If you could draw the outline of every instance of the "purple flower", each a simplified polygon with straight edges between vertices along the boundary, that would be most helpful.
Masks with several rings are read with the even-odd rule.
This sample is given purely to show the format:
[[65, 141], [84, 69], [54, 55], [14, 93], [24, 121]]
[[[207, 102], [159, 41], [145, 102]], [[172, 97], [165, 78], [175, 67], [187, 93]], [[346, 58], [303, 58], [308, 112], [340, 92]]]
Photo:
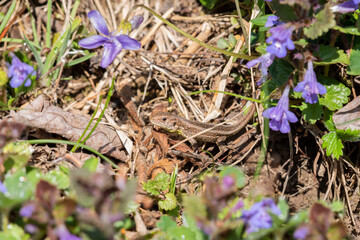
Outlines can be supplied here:
[[8, 78], [11, 78], [10, 83], [11, 88], [15, 88], [20, 87], [23, 83], [25, 87], [29, 87], [31, 85], [31, 81], [30, 77], [36, 76], [36, 72], [33, 67], [25, 63], [21, 62], [19, 58], [14, 54], [10, 54], [12, 58], [11, 64], [9, 68], [8, 69]]
[[279, 131], [279, 130], [283, 133], [288, 133], [290, 130], [289, 121], [293, 123], [297, 121], [297, 116], [296, 118], [295, 114], [290, 111], [289, 110], [289, 97], [288, 97], [290, 89], [289, 85], [288, 84], [285, 88], [281, 98], [280, 99], [276, 107], [269, 108], [264, 111], [263, 113], [263, 117], [271, 119], [269, 125], [271, 129], [275, 131]]
[[291, 41], [291, 36], [294, 29], [294, 27], [288, 24], [283, 24], [279, 25], [270, 29], [269, 32], [272, 35], [265, 41], [270, 44], [272, 44], [266, 48], [267, 53], [275, 54], [278, 58], [282, 58], [286, 56], [288, 50], [286, 49], [291, 50], [295, 49], [295, 46], [292, 40]]
[[279, 18], [279, 17], [275, 15], [271, 15], [267, 18], [267, 22], [265, 23], [265, 27], [273, 27], [274, 25], [278, 25], [280, 23]]
[[7, 191], [7, 189], [4, 184], [0, 181], [0, 192], [2, 193], [6, 193]]
[[273, 62], [275, 55], [270, 53], [267, 53], [258, 58], [250, 61], [245, 65], [249, 68], [250, 68], [254, 66], [259, 63], [259, 68], [261, 72], [261, 76], [262, 75], [260, 79], [257, 83], [257, 85], [260, 85], [265, 82], [268, 74], [268, 72], [267, 70]]
[[236, 205], [229, 211], [233, 213], [241, 209], [244, 205], [243, 201], [241, 200], [239, 200], [236, 204]]
[[272, 219], [269, 213], [270, 212], [276, 215], [280, 215], [281, 213], [280, 209], [275, 205], [274, 200], [270, 198], [266, 198], [261, 201], [254, 204], [253, 205], [249, 210], [243, 210], [241, 218], [245, 223], [246, 227], [246, 231], [248, 234], [250, 233], [259, 231], [261, 229], [267, 229], [271, 227], [272, 227]]
[[222, 180], [222, 184], [225, 189], [231, 188], [234, 185], [235, 181], [233, 177], [229, 176], [224, 176]]
[[293, 235], [295, 239], [305, 240], [310, 231], [309, 227], [305, 225], [300, 227], [295, 231]]
[[[123, 49], [136, 50], [141, 47], [141, 43], [125, 34], [122, 34], [123, 30], [118, 33], [114, 31], [110, 33], [107, 27], [105, 20], [97, 10], [93, 10], [88, 13], [88, 16], [92, 24], [98, 32], [99, 32], [103, 35], [94, 35], [83, 39], [79, 41], [79, 45], [84, 48], [91, 49], [96, 48], [102, 45], [104, 46], [103, 59], [102, 57], [101, 67], [105, 68], [113, 62], [115, 58], [120, 52]], [[131, 26], [131, 30], [139, 26], [143, 19], [141, 16], [134, 16], [130, 21]]]
[[298, 92], [302, 92], [302, 96], [305, 100], [306, 103], [308, 103], [312, 104], [317, 103], [318, 99], [318, 94], [325, 94], [327, 91], [325, 87], [321, 84], [317, 82], [316, 75], [313, 69], [313, 65], [312, 61], [308, 61], [308, 68], [305, 73], [304, 80], [301, 82], [297, 84], [297, 85], [294, 89], [294, 91]]
[[33, 204], [28, 204], [24, 206], [20, 209], [20, 212], [19, 212], [22, 217], [27, 217], [27, 218], [31, 217], [35, 209], [35, 205]]
[[74, 235], [69, 232], [65, 225], [61, 224], [63, 225], [58, 226], [55, 231], [56, 234], [59, 238], [59, 240], [82, 240], [81, 238]]
[[31, 234], [33, 234], [37, 232], [39, 230], [38, 227], [32, 224], [26, 224], [24, 227], [27, 232]]
[[344, 2], [337, 5], [331, 7], [331, 9], [333, 12], [346, 13], [352, 12], [357, 10], [360, 2], [360, 0], [350, 0], [345, 2]]

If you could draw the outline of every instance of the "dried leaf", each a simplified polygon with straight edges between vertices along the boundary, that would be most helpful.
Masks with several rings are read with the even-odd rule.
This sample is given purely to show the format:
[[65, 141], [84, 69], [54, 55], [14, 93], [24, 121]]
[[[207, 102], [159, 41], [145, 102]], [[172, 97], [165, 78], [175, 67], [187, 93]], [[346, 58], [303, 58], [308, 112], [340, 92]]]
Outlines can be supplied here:
[[[41, 95], [26, 107], [16, 113], [11, 111], [11, 115], [15, 121], [26, 125], [26, 126], [38, 128], [42, 129], [48, 132], [57, 134], [71, 141], [76, 142], [80, 137], [84, 131], [90, 119], [88, 116], [67, 112], [58, 107], [50, 105], [49, 101], [45, 100], [45, 96]], [[127, 160], [125, 152], [120, 150], [124, 148], [114, 129], [108, 127], [104, 125], [99, 124], [93, 133], [86, 142], [86, 145], [91, 147], [105, 154], [123, 161]], [[92, 123], [88, 131], [89, 132], [96, 123]]]
[[336, 126], [336, 128], [345, 130], [349, 128], [353, 130], [360, 130], [360, 96], [359, 96], [346, 105], [333, 115], [333, 121]]

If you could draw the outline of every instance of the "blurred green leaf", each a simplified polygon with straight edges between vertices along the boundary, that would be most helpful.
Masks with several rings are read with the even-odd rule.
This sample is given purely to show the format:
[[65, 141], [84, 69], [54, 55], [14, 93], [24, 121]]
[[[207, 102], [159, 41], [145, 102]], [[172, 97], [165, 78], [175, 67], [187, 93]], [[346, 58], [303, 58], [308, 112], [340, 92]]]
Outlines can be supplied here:
[[331, 9], [329, 4], [326, 4], [324, 8], [320, 12], [315, 15], [316, 20], [314, 23], [313, 22], [309, 28], [304, 28], [304, 31], [305, 35], [311, 39], [315, 39], [319, 37], [325, 33], [331, 28], [336, 25], [335, 16]]
[[204, 6], [209, 9], [212, 9], [214, 7], [218, 0], [200, 0], [200, 3]]
[[70, 180], [69, 176], [60, 170], [52, 170], [45, 174], [45, 176], [44, 179], [54, 185], [58, 187], [57, 188], [61, 189], [65, 189], [69, 187], [70, 185]]
[[356, 27], [350, 26], [345, 27], [337, 26], [337, 25], [333, 27], [333, 29], [338, 30], [343, 33], [348, 34], [360, 36], [360, 32]]
[[25, 233], [22, 227], [19, 226], [15, 224], [9, 224], [6, 226], [6, 230], [4, 232], [0, 232], [0, 239], [7, 240], [25, 240], [30, 239], [30, 235]]
[[239, 188], [243, 188], [245, 185], [246, 180], [245, 179], [245, 174], [239, 168], [235, 167], [234, 167], [228, 166], [230, 167], [225, 167], [219, 174], [222, 178], [226, 176], [230, 176], [233, 177], [236, 183], [236, 186]]
[[169, 193], [165, 194], [165, 196], [166, 199], [163, 201], [161, 199], [158, 203], [158, 204], [160, 208], [165, 210], [166, 211], [172, 210], [172, 209], [176, 208], [177, 204], [177, 200], [175, 195], [173, 193]]
[[217, 47], [221, 49], [226, 49], [231, 46], [230, 45], [224, 38], [223, 38], [220, 38], [217, 42]]
[[99, 159], [95, 157], [91, 156], [90, 158], [86, 160], [82, 167], [83, 168], [89, 170], [91, 172], [96, 172], [99, 162]]

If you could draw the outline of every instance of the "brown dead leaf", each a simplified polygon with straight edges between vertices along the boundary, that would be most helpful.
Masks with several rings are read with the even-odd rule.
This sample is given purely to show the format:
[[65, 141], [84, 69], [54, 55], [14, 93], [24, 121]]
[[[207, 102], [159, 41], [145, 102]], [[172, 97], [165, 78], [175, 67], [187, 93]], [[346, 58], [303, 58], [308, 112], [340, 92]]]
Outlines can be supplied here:
[[[10, 114], [15, 122], [21, 123], [27, 126], [42, 129], [48, 132], [57, 134], [71, 141], [76, 142], [80, 137], [84, 131], [91, 117], [67, 112], [58, 107], [50, 105], [50, 102], [42, 95], [41, 95], [23, 109], [17, 112], [11, 112]], [[123, 146], [114, 129], [108, 127], [104, 125], [99, 124], [93, 133], [85, 143], [88, 146], [97, 150], [102, 153], [115, 158], [126, 162], [127, 158], [124, 151], [122, 151]], [[92, 123], [88, 131], [89, 132], [95, 124]]]
[[345, 129], [349, 128], [353, 130], [360, 130], [360, 96], [359, 96], [346, 105], [333, 115], [333, 121], [338, 129]]
[[148, 176], [149, 178], [154, 179], [157, 174], [161, 172], [164, 172], [168, 174], [171, 174], [174, 170], [176, 163], [177, 162], [172, 161], [167, 158], [162, 158], [164, 159], [161, 159], [152, 165], [148, 172]]
[[168, 134], [166, 134], [154, 131], [153, 129], [152, 132], [151, 130], [153, 136], [159, 144], [163, 153], [164, 156], [167, 152], [169, 148], [168, 138], [169, 138]]

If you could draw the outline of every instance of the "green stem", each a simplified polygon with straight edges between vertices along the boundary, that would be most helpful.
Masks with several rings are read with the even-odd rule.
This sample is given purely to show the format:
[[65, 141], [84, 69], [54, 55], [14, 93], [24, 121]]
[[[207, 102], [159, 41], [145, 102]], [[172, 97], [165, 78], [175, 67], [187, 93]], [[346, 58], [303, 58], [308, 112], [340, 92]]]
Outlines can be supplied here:
[[[102, 98], [102, 94], [99, 99], [99, 101], [95, 110], [90, 120], [82, 134], [78, 140], [77, 143], [80, 143], [83, 137], [84, 137], [92, 122], [97, 113], [98, 109], [101, 104]], [[74, 146], [71, 150], [71, 152], [75, 152], [77, 150], [78, 146]]]
[[76, 0], [74, 4], [73, 5], [70, 16], [71, 16], [72, 20], [73, 19], [75, 18], [78, 7], [79, 6], [81, 2], [80, 0]]
[[82, 142], [83, 143], [87, 142], [86, 141], [92, 134], [96, 128], [97, 126], [100, 122], [104, 114], [109, 102], [110, 102], [110, 99], [113, 93], [115, 78], [116, 77], [113, 77], [111, 86], [108, 93], [107, 98], [107, 100], [105, 104], [104, 108], [101, 113], [94, 126], [90, 132], [87, 136]]
[[245, 39], [246, 47], [250, 46], [248, 44], [248, 42], [249, 39], [248, 38], [246, 29], [244, 25], [241, 12], [239, 4], [239, 0], [235, 0], [235, 3], [237, 12], [239, 19], [240, 24], [242, 29], [243, 35]]
[[52, 0], [48, 0], [47, 5], [47, 16], [46, 33], [46, 47], [49, 48], [51, 47], [51, 23], [52, 7]]
[[[132, 9], [132, 11], [139, 7], [141, 7], [153, 14], [156, 17], [179, 33], [195, 42], [204, 47], [220, 53], [242, 59], [251, 60], [257, 58], [257, 57], [245, 55], [246, 54], [241, 54], [228, 51], [209, 45], [203, 42], [192, 36], [180, 29], [170, 22], [151, 9], [145, 6], [146, 5], [138, 4], [140, 5], [135, 5]], [[130, 13], [130, 11], [124, 20], [127, 21]]]
[[23, 141], [30, 144], [66, 144], [80, 147], [89, 151], [97, 155], [101, 158], [106, 161], [115, 168], [119, 169], [121, 168], [114, 163], [108, 158], [96, 150], [83, 144], [64, 140], [48, 139], [35, 139], [33, 140], [29, 140]]

